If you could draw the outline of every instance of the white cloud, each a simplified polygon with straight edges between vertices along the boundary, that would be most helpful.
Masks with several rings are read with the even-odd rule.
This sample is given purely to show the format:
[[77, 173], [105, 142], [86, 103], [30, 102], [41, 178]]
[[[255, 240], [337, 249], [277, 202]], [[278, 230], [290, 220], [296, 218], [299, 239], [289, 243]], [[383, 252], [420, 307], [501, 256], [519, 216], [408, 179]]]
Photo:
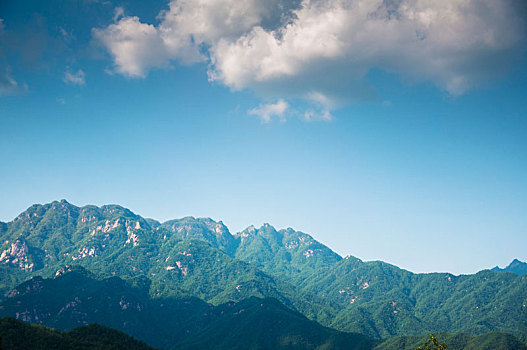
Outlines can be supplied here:
[[251, 109], [247, 112], [250, 115], [255, 115], [259, 117], [263, 123], [268, 123], [272, 121], [273, 117], [278, 117], [281, 121], [285, 121], [285, 113], [289, 107], [288, 103], [281, 99], [276, 102], [277, 103], [271, 104], [260, 104], [259, 107]]
[[94, 36], [100, 40], [107, 48], [113, 56], [117, 72], [130, 77], [144, 77], [150, 67], [160, 67], [167, 66], [170, 56], [160, 36], [158, 28], [149, 24], [141, 23], [138, 17], [123, 17], [117, 22], [104, 29], [93, 29]]
[[[299, 94], [305, 89], [319, 89], [320, 77], [338, 82], [345, 79], [352, 85], [361, 82], [368, 71], [376, 67], [420, 81], [430, 81], [454, 95], [461, 94], [495, 74], [501, 69], [494, 65], [508, 62], [510, 52], [524, 40], [523, 20], [514, 13], [514, 9], [508, 1], [478, 0], [438, 1], [403, 0], [396, 2], [364, 0], [352, 1], [333, 0], [321, 1], [304, 0], [300, 8], [295, 11], [296, 19], [277, 31], [269, 31], [256, 26], [247, 34], [235, 40], [221, 39], [212, 51], [212, 78], [236, 89], [253, 88], [266, 84], [290, 84], [290, 80], [301, 80], [305, 83], [299, 88]], [[327, 97], [339, 98], [338, 93], [323, 91]], [[339, 69], [327, 69], [328, 65]]]
[[201, 46], [212, 46], [221, 38], [235, 38], [241, 35], [271, 16], [271, 9], [277, 5], [278, 1], [274, 0], [264, 2], [257, 0], [181, 0], [170, 2], [169, 9], [160, 13], [158, 17], [160, 22], [157, 26], [141, 22], [138, 17], [125, 17], [123, 9], [118, 7], [115, 12], [114, 23], [105, 28], [93, 29], [94, 35], [110, 52], [114, 60], [117, 72], [130, 77], [144, 77], [150, 68], [157, 67], [168, 67], [171, 60], [178, 60], [184, 63], [190, 63], [207, 60], [207, 55], [201, 52]]
[[330, 116], [329, 111], [351, 101], [368, 99], [375, 95], [374, 89], [364, 78], [372, 68], [379, 68], [415, 82], [430, 82], [454, 95], [459, 95], [501, 74], [510, 66], [525, 44], [525, 17], [516, 7], [521, 5], [511, 0], [461, 0], [439, 1], [417, 0], [273, 0], [173, 0], [166, 11], [160, 12], [157, 25], [142, 23], [138, 17], [116, 17], [116, 22], [103, 29], [94, 29], [94, 34], [111, 53], [117, 72], [130, 77], [144, 77], [152, 67], [169, 67], [172, 60], [188, 63], [200, 61], [209, 63], [209, 80], [219, 82], [235, 90], [250, 89], [267, 98], [300, 98], [322, 106], [328, 113], [303, 113], [311, 120], [313, 115]]
[[64, 73], [63, 80], [66, 84], [77, 85], [85, 85], [85, 76], [86, 76], [84, 71], [80, 69], [76, 72], [71, 72], [69, 69]]
[[334, 119], [329, 110], [325, 109], [321, 110], [323, 111], [318, 111], [311, 109], [306, 110], [303, 115], [303, 120], [308, 122], [315, 121], [324, 121], [328, 122], [333, 120]]
[[269, 1], [249, 0], [181, 0], [177, 1], [172, 1], [169, 6], [169, 10], [161, 14], [162, 21], [160, 28], [168, 37], [173, 36], [192, 36], [193, 41], [198, 45], [203, 43], [212, 44], [221, 38], [229, 37], [236, 38], [243, 34], [262, 22], [263, 19], [269, 16], [272, 7], [277, 1], [273, 0]]

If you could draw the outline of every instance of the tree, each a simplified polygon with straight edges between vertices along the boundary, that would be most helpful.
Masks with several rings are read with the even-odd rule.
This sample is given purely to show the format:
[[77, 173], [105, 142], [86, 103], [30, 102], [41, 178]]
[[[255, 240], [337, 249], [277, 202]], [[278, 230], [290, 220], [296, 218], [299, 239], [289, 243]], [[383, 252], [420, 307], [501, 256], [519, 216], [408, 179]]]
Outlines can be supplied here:
[[437, 339], [433, 334], [429, 334], [429, 339], [422, 345], [416, 348], [415, 350], [443, 350], [447, 349], [447, 345], [443, 343], [439, 343]]

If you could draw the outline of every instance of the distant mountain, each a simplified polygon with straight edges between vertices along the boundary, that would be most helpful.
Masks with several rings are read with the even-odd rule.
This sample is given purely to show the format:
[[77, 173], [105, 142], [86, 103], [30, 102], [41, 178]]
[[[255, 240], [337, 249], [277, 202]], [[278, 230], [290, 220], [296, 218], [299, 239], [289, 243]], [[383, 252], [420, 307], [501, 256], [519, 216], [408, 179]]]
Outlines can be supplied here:
[[49, 349], [62, 350], [154, 350], [142, 342], [138, 341], [123, 333], [113, 329], [98, 325], [90, 325], [80, 327], [68, 332], [62, 332], [42, 326], [32, 325], [10, 318], [0, 318], [0, 348], [14, 350], [45, 350]]
[[215, 305], [231, 301], [239, 301], [252, 297], [275, 298], [288, 307], [324, 325], [344, 331], [359, 332], [375, 338], [384, 338], [398, 335], [419, 334], [430, 331], [464, 332], [478, 334], [496, 331], [511, 333], [527, 341], [527, 279], [511, 274], [501, 274], [485, 271], [473, 275], [455, 276], [447, 273], [415, 274], [382, 262], [364, 262], [352, 256], [343, 258], [307, 234], [290, 229], [278, 230], [267, 224], [259, 228], [250, 227], [239, 233], [232, 235], [222, 222], [191, 217], [160, 223], [151, 219], [145, 219], [118, 205], [77, 207], [65, 201], [31, 207], [12, 221], [0, 226], [0, 290], [6, 293], [18, 284], [35, 275], [50, 277], [64, 265], [78, 264], [103, 277], [117, 276], [127, 279], [147, 278], [152, 281], [147, 293], [154, 298], [193, 296]]
[[527, 274], [527, 263], [525, 262], [519, 261], [518, 259], [514, 259], [508, 266], [502, 269], [497, 266], [491, 269], [492, 271], [497, 272], [511, 272], [518, 275], [523, 275]]
[[313, 349], [325, 346], [330, 349], [371, 349], [374, 343], [366, 337], [358, 334], [345, 333], [324, 327], [300, 314], [289, 309], [275, 299], [249, 298], [236, 303], [232, 302], [214, 307], [196, 298], [149, 298], [148, 293], [148, 280], [126, 282], [117, 277], [98, 279], [83, 268], [75, 267], [61, 270], [54, 279], [33, 278], [14, 289], [0, 305], [0, 314], [15, 317], [26, 322], [37, 323], [66, 331], [78, 325], [97, 323], [120, 330], [156, 347], [167, 349]]

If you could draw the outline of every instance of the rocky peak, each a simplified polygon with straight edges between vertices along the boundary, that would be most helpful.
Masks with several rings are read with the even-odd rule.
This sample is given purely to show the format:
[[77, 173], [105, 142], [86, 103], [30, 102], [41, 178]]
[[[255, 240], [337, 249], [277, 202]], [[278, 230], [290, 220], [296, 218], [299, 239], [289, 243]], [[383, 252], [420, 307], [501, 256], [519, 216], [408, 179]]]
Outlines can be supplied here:
[[31, 260], [29, 253], [29, 247], [27, 243], [24, 238], [20, 237], [13, 242], [11, 244], [8, 248], [2, 251], [0, 255], [0, 262], [22, 269], [25, 271], [31, 271], [35, 268], [35, 264]]

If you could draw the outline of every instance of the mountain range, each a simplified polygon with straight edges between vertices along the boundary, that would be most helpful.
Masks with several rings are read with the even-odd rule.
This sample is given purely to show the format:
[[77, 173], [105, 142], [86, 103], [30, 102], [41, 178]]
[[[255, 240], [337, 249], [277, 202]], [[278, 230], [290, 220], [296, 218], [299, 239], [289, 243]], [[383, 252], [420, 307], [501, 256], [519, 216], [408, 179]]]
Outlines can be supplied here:
[[[202, 349], [329, 349], [390, 350], [414, 348], [422, 343], [424, 336], [399, 336], [384, 341], [374, 340], [360, 334], [341, 332], [325, 327], [286, 307], [275, 299], [251, 297], [238, 302], [230, 302], [214, 306], [195, 298], [149, 298], [146, 281], [125, 281], [117, 277], [101, 279], [78, 265], [59, 270], [54, 278], [34, 277], [13, 289], [0, 305], [0, 314], [14, 317], [0, 319], [0, 335], [8, 349], [62, 348], [67, 349], [120, 349], [130, 348], [147, 349], [144, 344], [126, 336], [122, 331], [158, 348], [179, 350]], [[449, 349], [491, 350], [525, 350], [527, 346], [510, 334], [494, 332], [476, 336], [460, 333], [452, 334], [440, 333], [440, 338], [449, 343]], [[65, 332], [22, 324], [19, 320], [45, 325]]]
[[[523, 341], [527, 341], [527, 279], [523, 276], [485, 270], [473, 275], [456, 276], [448, 273], [416, 274], [380, 261], [364, 262], [352, 256], [342, 257], [307, 234], [290, 229], [277, 230], [268, 223], [259, 228], [251, 227], [232, 235], [224, 224], [210, 219], [189, 217], [162, 223], [144, 218], [118, 205], [76, 207], [64, 200], [42, 205], [33, 205], [11, 222], [0, 224], [0, 290], [6, 297], [2, 303], [1, 315], [8, 315], [10, 295], [32, 277], [41, 276], [40, 284], [67, 270], [67, 266], [81, 266], [108, 283], [114, 278], [139, 287], [143, 294], [136, 300], [199, 300], [195, 307], [220, 308], [232, 302], [242, 303], [252, 300], [274, 300], [292, 312], [342, 332], [361, 333], [373, 339], [422, 334], [429, 332], [464, 332], [475, 335], [496, 331], [510, 333]], [[94, 321], [78, 316], [52, 321], [30, 310], [26, 314], [14, 312], [17, 318], [64, 329]], [[130, 333], [123, 325], [106, 324], [142, 339], [140, 321], [136, 319], [137, 332]], [[70, 301], [64, 300], [48, 314], [53, 315]], [[431, 258], [446, 258], [444, 253], [431, 251]], [[185, 337], [188, 345], [194, 340]]]

